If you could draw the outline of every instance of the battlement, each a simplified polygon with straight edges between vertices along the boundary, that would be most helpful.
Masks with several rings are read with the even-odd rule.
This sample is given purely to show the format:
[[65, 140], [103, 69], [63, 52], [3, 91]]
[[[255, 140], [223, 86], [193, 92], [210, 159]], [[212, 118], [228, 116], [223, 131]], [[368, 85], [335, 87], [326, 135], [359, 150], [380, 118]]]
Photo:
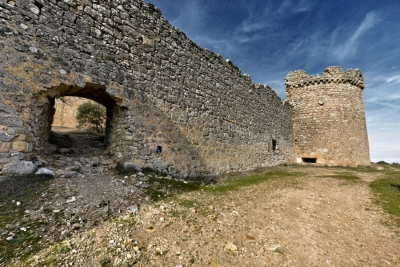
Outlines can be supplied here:
[[348, 69], [345, 73], [341, 68], [337, 66], [330, 66], [325, 69], [322, 76], [318, 75], [313, 76], [308, 74], [303, 70], [298, 70], [291, 72], [286, 76], [285, 81], [286, 88], [302, 87], [315, 84], [328, 83], [348, 83], [364, 89], [364, 81], [363, 76], [361, 70], [357, 69]]

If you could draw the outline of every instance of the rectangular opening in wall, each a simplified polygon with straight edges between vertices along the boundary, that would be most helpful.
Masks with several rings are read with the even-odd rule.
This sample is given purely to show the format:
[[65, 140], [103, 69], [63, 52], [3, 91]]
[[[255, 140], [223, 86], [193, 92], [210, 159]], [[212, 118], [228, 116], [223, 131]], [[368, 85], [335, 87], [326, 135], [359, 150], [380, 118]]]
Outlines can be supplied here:
[[275, 152], [277, 148], [277, 142], [274, 138], [272, 141], [272, 150]]
[[317, 159], [315, 158], [302, 158], [302, 162], [305, 163], [316, 163], [317, 161]]

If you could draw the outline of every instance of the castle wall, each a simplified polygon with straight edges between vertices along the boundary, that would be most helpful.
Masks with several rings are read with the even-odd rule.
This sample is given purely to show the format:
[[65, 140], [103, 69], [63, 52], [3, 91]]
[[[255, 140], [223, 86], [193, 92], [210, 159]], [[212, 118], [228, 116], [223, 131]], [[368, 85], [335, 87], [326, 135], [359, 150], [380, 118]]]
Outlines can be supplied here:
[[[255, 84], [230, 61], [199, 47], [186, 37], [184, 33], [170, 25], [157, 8], [140, 0], [122, 1], [103, 1], [75, 0], [70, 1], [16, 0], [12, 1], [0, 0], [0, 103], [0, 164], [6, 163], [13, 153], [30, 154], [41, 154], [49, 139], [50, 128], [54, 113], [54, 99], [65, 96], [87, 97], [106, 106], [108, 115], [107, 131], [109, 140], [109, 149], [118, 163], [131, 162], [177, 176], [191, 176], [212, 175], [225, 172], [246, 170], [293, 161], [291, 105], [284, 102], [267, 86]], [[162, 146], [162, 153], [156, 153], [155, 146]]]
[[341, 165], [370, 165], [369, 148], [362, 94], [364, 83], [361, 71], [351, 69], [344, 72], [338, 67], [328, 67], [321, 76], [310, 76], [301, 70], [289, 73], [285, 79], [287, 100], [293, 105], [293, 118], [295, 153], [298, 163], [316, 161], [317, 164], [334, 166]]

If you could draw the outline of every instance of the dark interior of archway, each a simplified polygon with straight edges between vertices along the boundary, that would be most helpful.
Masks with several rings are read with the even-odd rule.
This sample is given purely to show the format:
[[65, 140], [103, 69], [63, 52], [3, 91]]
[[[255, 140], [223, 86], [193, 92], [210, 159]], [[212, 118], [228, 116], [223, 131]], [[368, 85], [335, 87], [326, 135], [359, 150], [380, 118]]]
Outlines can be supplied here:
[[49, 93], [49, 96], [54, 99], [59, 97], [68, 96], [74, 96], [87, 98], [92, 100], [101, 104], [107, 108], [107, 110], [113, 108], [116, 102], [109, 95], [106, 91], [106, 88], [102, 86], [89, 83], [83, 88], [75, 86], [60, 84], [60, 86], [51, 89], [52, 93]]
[[[48, 118], [49, 122], [48, 130], [50, 134], [48, 135], [50, 143], [59, 147], [69, 148], [81, 148], [82, 151], [87, 147], [90, 149], [94, 147], [105, 147], [109, 144], [111, 129], [111, 123], [113, 116], [113, 112], [115, 105], [115, 101], [108, 94], [105, 87], [88, 83], [84, 88], [62, 84], [59, 86], [51, 89], [48, 93], [48, 97], [52, 108]], [[92, 100], [102, 105], [106, 108], [106, 119], [104, 135], [98, 135], [87, 132], [85, 134], [84, 132], [72, 129], [69, 132], [68, 129], [62, 129], [52, 130], [52, 124], [54, 119], [54, 115], [56, 111], [54, 107], [56, 98], [64, 97], [71, 96], [85, 98]]]

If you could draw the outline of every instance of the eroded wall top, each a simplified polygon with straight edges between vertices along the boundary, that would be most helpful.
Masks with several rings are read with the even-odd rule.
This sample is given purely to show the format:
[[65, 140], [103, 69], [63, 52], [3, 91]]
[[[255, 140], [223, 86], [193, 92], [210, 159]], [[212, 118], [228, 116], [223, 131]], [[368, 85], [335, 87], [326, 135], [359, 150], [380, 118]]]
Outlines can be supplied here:
[[341, 68], [337, 66], [331, 66], [326, 68], [321, 76], [319, 75], [308, 75], [305, 71], [301, 70], [297, 70], [288, 74], [285, 79], [285, 84], [287, 88], [305, 86], [314, 84], [325, 83], [348, 83], [359, 87], [364, 89], [364, 81], [362, 73], [359, 69], [348, 69], [345, 73]]

